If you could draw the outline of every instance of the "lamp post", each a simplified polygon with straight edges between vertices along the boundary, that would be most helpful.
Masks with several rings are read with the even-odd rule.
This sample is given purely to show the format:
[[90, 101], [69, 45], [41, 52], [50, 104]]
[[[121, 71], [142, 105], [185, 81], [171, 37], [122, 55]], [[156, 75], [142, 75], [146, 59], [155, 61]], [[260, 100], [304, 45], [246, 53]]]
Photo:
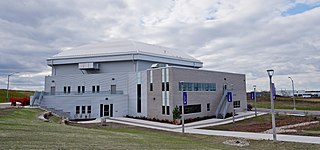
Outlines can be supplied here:
[[257, 113], [256, 104], [256, 85], [253, 85], [254, 89], [254, 99], [255, 113], [255, 117], [257, 117]]
[[292, 84], [292, 88], [293, 98], [293, 102], [294, 108], [292, 109], [296, 110], [296, 106], [294, 92], [294, 82], [292, 78], [291, 77], [287, 77], [291, 80]]
[[7, 76], [7, 89], [6, 98], [6, 102], [9, 102], [9, 88], [10, 76], [14, 75], [15, 74], [20, 72], [15, 72], [13, 73], [12, 73], [8, 75]]
[[[183, 94], [182, 105], [181, 110], [181, 114], [182, 128], [182, 133], [185, 133], [184, 120], [184, 107], [185, 103], [184, 100], [184, 96]], [[180, 81], [179, 83], [181, 88], [182, 93], [184, 93], [185, 89], [184, 91], [184, 81]]]
[[273, 92], [272, 77], [274, 73], [274, 70], [272, 69], [271, 69], [267, 70], [267, 71], [270, 81], [270, 95], [271, 107], [272, 123], [273, 139], [273, 141], [276, 141], [276, 129], [275, 120], [274, 107]]

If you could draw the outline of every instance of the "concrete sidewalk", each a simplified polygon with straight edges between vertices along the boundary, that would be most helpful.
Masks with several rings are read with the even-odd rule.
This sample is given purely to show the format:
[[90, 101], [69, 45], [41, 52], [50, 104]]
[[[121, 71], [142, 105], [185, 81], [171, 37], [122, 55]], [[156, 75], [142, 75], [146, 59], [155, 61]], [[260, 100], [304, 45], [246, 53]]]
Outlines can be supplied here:
[[[313, 115], [320, 116], [320, 111], [306, 110], [300, 110], [284, 109], [275, 109], [275, 112], [278, 113], [288, 114], [299, 115], [303, 116], [306, 115]], [[257, 111], [261, 112], [265, 112], [269, 113], [270, 111], [270, 109], [261, 108], [257, 108]]]
[[[200, 134], [206, 135], [225, 136], [231, 137], [244, 138], [258, 140], [273, 140], [272, 134], [261, 133], [245, 132], [227, 131], [213, 130], [197, 129], [203, 127], [219, 125], [223, 124], [232, 123], [232, 117], [225, 119], [216, 119], [216, 118], [185, 124], [185, 133]], [[165, 123], [156, 122], [145, 120], [129, 118], [119, 117], [114, 118], [110, 118], [105, 120], [108, 122], [112, 122], [124, 124], [141, 127], [154, 129], [174, 132], [178, 133], [182, 131], [181, 125], [176, 125]], [[305, 143], [320, 144], [320, 137], [308, 136], [299, 136], [293, 135], [277, 134], [277, 140], [279, 141], [296, 142]], [[254, 112], [242, 112], [235, 117], [235, 121], [239, 121], [248, 118], [254, 117]], [[101, 118], [95, 119], [97, 120], [78, 122], [81, 123], [101, 123]], [[260, 113], [259, 111], [258, 115], [262, 115], [267, 113]]]

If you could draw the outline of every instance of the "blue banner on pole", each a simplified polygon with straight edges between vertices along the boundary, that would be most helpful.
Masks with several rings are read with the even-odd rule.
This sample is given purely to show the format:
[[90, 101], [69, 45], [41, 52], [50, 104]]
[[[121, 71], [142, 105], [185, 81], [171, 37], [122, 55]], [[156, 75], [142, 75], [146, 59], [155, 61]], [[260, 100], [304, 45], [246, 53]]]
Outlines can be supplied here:
[[255, 98], [255, 94], [253, 90], [251, 93], [250, 91], [250, 96], [251, 100], [254, 100]]
[[273, 100], [276, 100], [276, 90], [275, 85], [276, 84], [272, 83], [272, 95], [273, 93], [272, 97], [273, 95]]
[[227, 92], [228, 102], [232, 102], [232, 92]]
[[183, 92], [183, 104], [186, 105], [187, 105], [187, 92]]

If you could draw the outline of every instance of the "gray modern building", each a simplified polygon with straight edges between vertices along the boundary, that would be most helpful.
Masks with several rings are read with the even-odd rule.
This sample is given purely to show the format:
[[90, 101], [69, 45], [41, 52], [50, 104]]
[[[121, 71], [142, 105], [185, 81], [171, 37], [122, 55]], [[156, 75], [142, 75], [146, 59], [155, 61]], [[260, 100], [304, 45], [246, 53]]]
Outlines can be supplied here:
[[[108, 116], [109, 117], [136, 116], [160, 119], [172, 120], [172, 112], [175, 106], [182, 106], [182, 96], [183, 90], [187, 92], [188, 101], [185, 107], [186, 118], [190, 118], [210, 116], [217, 116], [220, 118], [224, 118], [226, 114], [232, 112], [232, 105], [239, 111], [246, 111], [246, 83], [244, 74], [239, 74], [202, 70], [202, 62], [180, 51], [164, 47], [138, 42], [127, 40], [122, 40], [86, 45], [63, 51], [51, 58], [47, 59], [47, 63], [52, 69], [52, 76], [45, 76], [45, 91], [36, 93], [31, 99], [31, 104], [40, 106], [46, 108], [70, 119], [90, 119]], [[227, 102], [227, 92], [232, 92], [233, 103]]]

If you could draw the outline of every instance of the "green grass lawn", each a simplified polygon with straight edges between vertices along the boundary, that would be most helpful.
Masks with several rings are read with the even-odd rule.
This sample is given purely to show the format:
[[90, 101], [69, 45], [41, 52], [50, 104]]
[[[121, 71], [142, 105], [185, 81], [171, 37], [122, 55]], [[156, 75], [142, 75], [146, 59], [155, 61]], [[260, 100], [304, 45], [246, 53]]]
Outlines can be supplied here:
[[[296, 109], [299, 110], [313, 110], [320, 111], [320, 102], [312, 102], [300, 101], [296, 101]], [[275, 103], [275, 109], [293, 109], [293, 101], [283, 100], [276, 100]], [[270, 100], [257, 100], [257, 108], [266, 108], [270, 109], [271, 107]], [[252, 100], [248, 100], [248, 103], [252, 105], [254, 108], [254, 101]]]
[[0, 109], [0, 149], [229, 149], [310, 149], [320, 149], [320, 145], [312, 144], [307, 144], [284, 142], [263, 141], [249, 140], [250, 146], [240, 148], [223, 144], [222, 142], [236, 138], [227, 137], [211, 136], [168, 132], [128, 126], [119, 127], [115, 128], [111, 127], [97, 127], [93, 128], [89, 127], [79, 127], [66, 125], [57, 123], [57, 118], [53, 118], [51, 122], [44, 122], [37, 119], [37, 117], [41, 112], [41, 110], [35, 109], [27, 109], [22, 108], [18, 109]]
[[[24, 91], [14, 90], [10, 90], [9, 93], [9, 97], [29, 97], [35, 93], [31, 91]], [[0, 103], [5, 102], [6, 102], [6, 96], [7, 90], [5, 89], [0, 89]]]

